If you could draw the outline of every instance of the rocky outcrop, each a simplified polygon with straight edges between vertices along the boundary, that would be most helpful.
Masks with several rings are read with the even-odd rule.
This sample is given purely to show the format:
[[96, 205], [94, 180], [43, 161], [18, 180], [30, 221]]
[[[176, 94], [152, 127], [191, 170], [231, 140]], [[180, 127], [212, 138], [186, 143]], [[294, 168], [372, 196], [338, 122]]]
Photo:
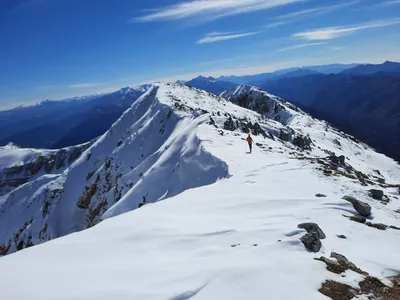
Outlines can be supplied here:
[[313, 252], [317, 252], [321, 249], [322, 245], [322, 244], [316, 233], [312, 232], [314, 233], [308, 233], [301, 237], [300, 239], [301, 241], [308, 250]]
[[366, 217], [370, 216], [371, 212], [371, 206], [368, 204], [364, 202], [362, 202], [353, 197], [349, 196], [344, 196], [342, 199], [352, 203], [352, 204], [354, 208], [361, 216]]
[[302, 223], [298, 225], [298, 228], [305, 229], [309, 234], [313, 233], [320, 239], [325, 239], [326, 237], [326, 236], [319, 226], [318, 225], [318, 224], [310, 222], [311, 223]]

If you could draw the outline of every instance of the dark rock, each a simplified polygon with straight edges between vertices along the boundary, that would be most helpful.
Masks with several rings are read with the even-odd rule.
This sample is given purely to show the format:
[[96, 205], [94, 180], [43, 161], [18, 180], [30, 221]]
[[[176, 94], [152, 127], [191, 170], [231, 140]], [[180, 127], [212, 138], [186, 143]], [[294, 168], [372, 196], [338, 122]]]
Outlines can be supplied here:
[[383, 196], [384, 196], [384, 192], [381, 190], [374, 189], [370, 189], [369, 192], [369, 196], [376, 200], [382, 200]]
[[386, 182], [387, 181], [383, 178], [377, 178], [377, 182], [381, 184], [385, 184]]
[[388, 204], [390, 202], [390, 198], [388, 196], [384, 195], [382, 198], [381, 202], [383, 203], [381, 204]]
[[312, 150], [311, 144], [312, 146], [312, 142], [309, 136], [308, 136], [299, 135], [295, 137], [293, 141], [293, 144], [303, 150]]
[[281, 130], [279, 134], [279, 138], [284, 141], [290, 141], [290, 134]]
[[224, 123], [224, 129], [227, 130], [232, 131], [236, 130], [236, 128], [233, 121], [232, 117], [229, 117]]
[[366, 222], [365, 225], [367, 225], [367, 226], [381, 230], [387, 230], [388, 226], [384, 224], [380, 223], [376, 223]]
[[334, 154], [333, 154], [328, 157], [328, 158], [334, 166], [343, 166], [344, 168], [345, 164], [345, 156], [342, 155], [338, 157]]
[[315, 260], [321, 261], [325, 263], [327, 266], [327, 270], [334, 273], [339, 274], [343, 273], [347, 270], [351, 270], [362, 275], [368, 275], [368, 273], [358, 268], [355, 264], [348, 260], [345, 256], [335, 252], [332, 252], [330, 256], [331, 258], [335, 258], [336, 260], [329, 259], [325, 257], [315, 258]]
[[360, 223], [364, 223], [366, 222], [366, 218], [360, 215], [355, 215], [351, 216], [344, 216], [347, 218], [351, 220], [352, 221]]
[[350, 286], [346, 284], [341, 283], [330, 280], [328, 280], [323, 283], [321, 287], [318, 291], [322, 294], [326, 296], [328, 298], [335, 300], [349, 300], [354, 299], [354, 297], [358, 294], [356, 290], [355, 290]]
[[306, 234], [300, 238], [301, 241], [308, 250], [313, 252], [317, 252], [321, 249], [322, 245], [322, 244], [320, 240], [315, 233], [308, 233]]
[[338, 238], [342, 239], [346, 239], [348, 238], [344, 235], [337, 235]]
[[400, 230], [400, 228], [395, 226], [389, 226], [389, 228], [396, 230]]
[[356, 171], [354, 172], [357, 177], [357, 178], [363, 186], [367, 186], [368, 185], [366, 179], [369, 177], [363, 173], [359, 171]]
[[209, 124], [211, 125], [215, 125], [216, 124], [213, 118], [210, 116], [210, 119]]
[[317, 197], [328, 197], [326, 195], [318, 193], [319, 194], [314, 195]]
[[258, 123], [255, 123], [252, 129], [252, 131], [254, 135], [258, 135], [261, 134], [264, 138], [268, 136], [267, 135], [266, 133], [261, 127]]
[[344, 196], [342, 199], [352, 203], [352, 204], [354, 208], [360, 215], [364, 217], [368, 217], [371, 213], [371, 206], [368, 204], [360, 201], [353, 197], [349, 196]]
[[326, 237], [326, 236], [319, 226], [318, 225], [318, 224], [310, 222], [311, 223], [303, 223], [298, 225], [298, 228], [304, 229], [308, 232], [306, 233], [315, 233], [319, 240], [320, 239], [325, 239]]

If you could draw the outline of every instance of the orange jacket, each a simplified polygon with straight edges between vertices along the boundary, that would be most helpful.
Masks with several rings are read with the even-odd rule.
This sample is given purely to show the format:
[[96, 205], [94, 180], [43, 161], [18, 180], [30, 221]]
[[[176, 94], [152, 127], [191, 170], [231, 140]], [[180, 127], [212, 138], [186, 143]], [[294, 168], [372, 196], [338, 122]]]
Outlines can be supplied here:
[[253, 140], [250, 135], [249, 137], [248, 135], [247, 140], [248, 144], [252, 144], [253, 142]]

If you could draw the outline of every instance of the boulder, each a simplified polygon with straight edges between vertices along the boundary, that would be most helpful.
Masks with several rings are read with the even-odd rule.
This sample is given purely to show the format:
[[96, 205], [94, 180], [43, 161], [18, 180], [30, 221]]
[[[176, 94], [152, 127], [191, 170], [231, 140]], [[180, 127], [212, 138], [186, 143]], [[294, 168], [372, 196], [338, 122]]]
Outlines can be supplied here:
[[319, 193], [314, 196], [318, 197], [328, 197], [326, 195]]
[[301, 241], [308, 250], [313, 252], [317, 252], [321, 249], [322, 245], [321, 241], [315, 233], [308, 233], [306, 234], [300, 238]]
[[319, 239], [325, 239], [326, 237], [326, 236], [319, 226], [318, 225], [318, 224], [310, 222], [311, 223], [302, 223], [298, 225], [298, 228], [305, 229], [309, 234], [314, 233], [318, 238]]
[[344, 216], [351, 220], [355, 222], [361, 223], [365, 223], [366, 222], [366, 218], [360, 215], [355, 215], [351, 216]]
[[369, 196], [376, 200], [382, 200], [383, 196], [384, 196], [384, 192], [382, 190], [374, 189], [370, 189], [369, 192]]
[[371, 206], [368, 204], [364, 202], [362, 202], [353, 197], [349, 196], [344, 196], [342, 199], [352, 203], [352, 204], [354, 208], [361, 216], [366, 217], [370, 216], [371, 212]]
[[376, 223], [366, 222], [365, 225], [367, 225], [367, 226], [381, 230], [387, 230], [388, 226], [384, 224], [380, 223]]

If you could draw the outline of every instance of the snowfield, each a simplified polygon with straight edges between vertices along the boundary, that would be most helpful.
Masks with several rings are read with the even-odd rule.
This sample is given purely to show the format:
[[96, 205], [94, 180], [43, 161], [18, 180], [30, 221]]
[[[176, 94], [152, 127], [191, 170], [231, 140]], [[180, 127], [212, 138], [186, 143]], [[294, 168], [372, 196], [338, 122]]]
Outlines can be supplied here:
[[[8, 254], [15, 251], [21, 240], [23, 250], [0, 258], [0, 295], [2, 299], [31, 300], [120, 299], [328, 299], [318, 291], [324, 281], [328, 279], [347, 284], [358, 290], [364, 276], [350, 270], [337, 274], [329, 272], [323, 262], [313, 259], [336, 252], [344, 255], [359, 268], [389, 284], [386, 277], [400, 274], [400, 230], [399, 197], [400, 166], [392, 160], [323, 122], [312, 118], [283, 100], [259, 90], [240, 87], [226, 99], [235, 102], [246, 98], [245, 107], [240, 107], [209, 93], [175, 84], [158, 84], [141, 97], [108, 131], [82, 154], [80, 158], [60, 174], [46, 174], [0, 198], [0, 229], [3, 247], [11, 240]], [[326, 236], [318, 253], [307, 250], [300, 239], [307, 232], [297, 226], [306, 222], [317, 223]], [[366, 221], [395, 227], [382, 230], [343, 217], [359, 215], [350, 202], [343, 200], [342, 196], [352, 196], [370, 205], [371, 214]], [[255, 145], [253, 153], [249, 155], [245, 140], [247, 131], [252, 132]], [[371, 188], [382, 190], [386, 196], [381, 200], [374, 200], [368, 192]], [[26, 248], [24, 243], [27, 239], [38, 246]]]

